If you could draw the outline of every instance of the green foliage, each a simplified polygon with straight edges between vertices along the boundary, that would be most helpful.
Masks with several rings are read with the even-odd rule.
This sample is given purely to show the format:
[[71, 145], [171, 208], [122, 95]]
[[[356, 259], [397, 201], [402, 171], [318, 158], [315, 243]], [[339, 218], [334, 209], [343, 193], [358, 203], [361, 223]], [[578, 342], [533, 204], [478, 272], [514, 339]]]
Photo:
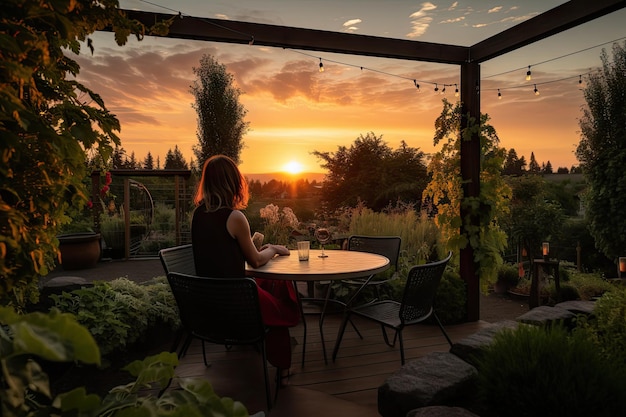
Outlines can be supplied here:
[[602, 295], [608, 291], [611, 291], [616, 288], [609, 282], [605, 280], [597, 273], [583, 273], [575, 271], [571, 271], [567, 283], [576, 289], [582, 300], [591, 300]]
[[322, 162], [321, 167], [328, 171], [322, 190], [322, 199], [328, 211], [333, 211], [343, 206], [354, 207], [360, 200], [377, 212], [398, 201], [419, 205], [422, 200], [422, 193], [427, 181], [426, 167], [423, 161], [425, 154], [417, 148], [411, 148], [403, 141], [398, 149], [393, 150], [382, 140], [382, 136], [377, 136], [371, 131], [364, 136], [360, 135], [350, 147], [339, 146], [336, 152], [313, 152]]
[[618, 366], [600, 354], [594, 343], [577, 333], [571, 335], [562, 327], [557, 325], [547, 328], [523, 325], [514, 331], [506, 330], [496, 335], [493, 342], [478, 362], [478, 383], [480, 405], [486, 409], [481, 415], [517, 417], [540, 416], [562, 416], [573, 417], [625, 415], [626, 410], [626, 397], [622, 394], [626, 388], [626, 368]]
[[612, 49], [612, 61], [604, 49], [601, 56], [603, 66], [602, 71], [590, 74], [584, 94], [587, 105], [579, 122], [582, 134], [576, 153], [589, 186], [584, 199], [586, 207], [586, 215], [589, 220], [589, 228], [598, 249], [611, 259], [626, 253], [626, 234], [615, 232], [626, 229], [626, 177], [623, 172], [626, 161], [626, 89], [626, 42], [622, 45], [614, 43]]
[[[428, 167], [431, 179], [425, 190], [425, 195], [429, 198], [436, 209], [436, 221], [447, 247], [455, 252], [470, 245], [474, 253], [474, 261], [479, 265], [478, 272], [483, 289], [496, 280], [498, 268], [502, 263], [501, 254], [506, 245], [506, 236], [499, 226], [499, 221], [508, 211], [508, 200], [510, 189], [503, 180], [500, 173], [506, 154], [505, 149], [497, 146], [499, 141], [494, 128], [487, 124], [490, 118], [486, 115], [481, 116], [481, 121], [470, 120], [469, 127], [463, 131], [460, 130], [461, 112], [460, 103], [456, 107], [444, 99], [442, 112], [435, 124], [436, 131], [434, 139], [435, 146], [445, 140], [440, 151], [434, 154]], [[474, 135], [480, 136], [481, 165], [480, 172], [480, 193], [478, 197], [464, 196], [461, 182], [460, 159], [461, 141], [471, 140]], [[462, 210], [468, 215], [461, 217]]]
[[551, 240], [551, 236], [557, 235], [563, 224], [564, 218], [559, 203], [546, 200], [546, 186], [542, 177], [535, 175], [523, 175], [523, 176], [507, 178], [512, 190], [512, 194], [510, 214], [503, 221], [510, 238], [514, 242], [519, 242], [527, 251], [530, 260], [541, 256], [541, 242]]
[[466, 318], [466, 310], [467, 294], [465, 282], [461, 279], [459, 274], [449, 267], [447, 267], [443, 275], [436, 293], [434, 303], [434, 307], [440, 320], [445, 324], [450, 324], [463, 322]]
[[396, 208], [387, 208], [385, 212], [376, 212], [366, 207], [361, 203], [355, 208], [350, 210], [349, 235], [392, 236], [398, 236], [402, 239], [399, 266], [399, 270], [404, 276], [412, 266], [424, 263], [437, 255], [437, 250], [440, 246], [440, 235], [437, 227], [432, 220], [418, 213], [410, 206], [400, 206]]
[[[70, 207], [80, 209], [86, 200], [87, 193], [82, 180], [85, 176], [85, 149], [97, 149], [105, 157], [111, 154], [111, 144], [118, 144], [119, 121], [106, 108], [100, 96], [75, 80], [81, 67], [70, 56], [80, 54], [81, 41], [86, 41], [92, 51], [94, 46], [88, 36], [95, 31], [110, 27], [115, 32], [117, 44], [123, 45], [131, 33], [142, 39], [145, 29], [139, 22], [127, 20], [115, 0], [91, 1], [39, 1], [5, 0], [0, 9], [0, 38], [2, 60], [0, 66], [0, 159], [0, 289], [0, 303], [21, 308], [29, 301], [36, 301], [38, 295], [37, 280], [40, 275], [46, 275], [54, 265], [58, 250], [57, 235], [62, 225], [69, 221], [65, 214]], [[161, 33], [165, 27], [158, 25]]]
[[499, 267], [497, 277], [497, 281], [507, 289], [515, 287], [518, 283], [519, 279], [519, 270], [517, 265], [512, 264], [508, 263], [504, 263]]
[[242, 137], [247, 131], [250, 123], [243, 121], [247, 111], [239, 101], [241, 91], [233, 85], [235, 76], [227, 72], [226, 67], [210, 55], [203, 55], [200, 61], [200, 67], [194, 67], [193, 71], [197, 78], [193, 83], [190, 89], [195, 98], [193, 106], [197, 113], [198, 125], [198, 144], [193, 147], [199, 170], [209, 157], [218, 154], [223, 154], [228, 156], [238, 163], [240, 162], [240, 154], [243, 147]]
[[137, 379], [127, 385], [115, 387], [102, 399], [97, 395], [87, 393], [83, 386], [53, 397], [47, 376], [36, 362], [36, 358], [61, 362], [78, 361], [87, 364], [100, 364], [100, 356], [98, 347], [86, 328], [78, 324], [73, 316], [53, 311], [48, 314], [34, 313], [19, 315], [9, 308], [0, 307], [0, 360], [3, 369], [0, 378], [0, 410], [5, 417], [37, 416], [66, 416], [87, 417], [98, 416], [105, 417], [122, 416], [137, 417], [150, 416], [245, 417], [249, 415], [244, 405], [230, 398], [217, 396], [209, 382], [199, 378], [181, 378], [179, 384], [180, 389], [170, 390], [160, 397], [150, 394], [157, 388], [164, 388], [174, 376], [178, 360], [175, 353], [164, 352], [130, 363], [124, 369]]
[[119, 278], [109, 282], [97, 282], [91, 287], [86, 287], [58, 295], [51, 295], [57, 308], [64, 312], [73, 313], [77, 318], [78, 322], [85, 326], [97, 341], [104, 356], [122, 350], [143, 338], [149, 329], [154, 327], [158, 324], [164, 323], [175, 329], [179, 326], [176, 304], [168, 284], [162, 279], [146, 285], [139, 285], [125, 278]]
[[593, 316], [586, 319], [582, 318], [580, 319], [576, 330], [582, 333], [582, 337], [592, 340], [603, 354], [613, 362], [622, 366], [626, 367], [626, 357], [623, 352], [626, 352], [626, 288], [620, 288], [606, 293], [600, 298], [596, 302]]

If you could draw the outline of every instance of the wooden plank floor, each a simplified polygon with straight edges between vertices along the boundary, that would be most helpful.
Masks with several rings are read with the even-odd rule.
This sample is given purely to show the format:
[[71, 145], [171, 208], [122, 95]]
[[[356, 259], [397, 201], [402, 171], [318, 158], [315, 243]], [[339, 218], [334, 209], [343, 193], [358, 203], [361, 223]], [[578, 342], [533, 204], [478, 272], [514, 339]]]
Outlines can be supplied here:
[[[207, 358], [211, 365], [207, 369], [203, 362], [200, 342], [194, 341], [185, 357], [181, 359], [177, 372], [179, 377], [201, 377], [209, 380], [219, 396], [232, 398], [243, 403], [251, 414], [262, 410], [274, 417], [302, 417], [315, 416], [372, 417], [379, 416], [377, 409], [377, 390], [387, 377], [400, 367], [400, 355], [398, 347], [390, 348], [384, 343], [380, 327], [355, 317], [354, 321], [363, 336], [363, 341], [348, 324], [337, 359], [333, 364], [331, 357], [341, 317], [335, 314], [328, 316], [324, 324], [324, 333], [329, 362], [324, 362], [318, 324], [318, 315], [306, 314], [308, 331], [304, 366], [301, 367], [303, 331], [302, 323], [291, 330], [291, 334], [298, 342], [293, 354], [292, 374], [288, 386], [280, 389], [277, 401], [269, 414], [266, 409], [262, 366], [259, 353], [249, 347], [234, 347], [227, 351], [224, 346], [207, 345]], [[449, 351], [449, 345], [436, 324], [407, 327], [404, 332], [406, 359], [409, 361], [435, 351]], [[445, 327], [453, 343], [485, 327], [490, 323], [480, 321]], [[271, 383], [274, 390], [275, 368], [269, 366]]]

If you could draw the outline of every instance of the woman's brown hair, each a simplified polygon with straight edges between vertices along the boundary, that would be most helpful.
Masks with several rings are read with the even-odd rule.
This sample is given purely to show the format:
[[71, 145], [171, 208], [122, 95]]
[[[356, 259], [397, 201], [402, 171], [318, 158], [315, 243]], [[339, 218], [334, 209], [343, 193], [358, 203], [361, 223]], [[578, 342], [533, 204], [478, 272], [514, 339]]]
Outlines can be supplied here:
[[232, 159], [224, 155], [214, 155], [205, 161], [202, 172], [202, 176], [194, 200], [197, 205], [204, 204], [209, 211], [214, 211], [220, 208], [227, 207], [233, 209], [242, 209], [247, 206], [249, 198], [248, 186], [247, 182]]

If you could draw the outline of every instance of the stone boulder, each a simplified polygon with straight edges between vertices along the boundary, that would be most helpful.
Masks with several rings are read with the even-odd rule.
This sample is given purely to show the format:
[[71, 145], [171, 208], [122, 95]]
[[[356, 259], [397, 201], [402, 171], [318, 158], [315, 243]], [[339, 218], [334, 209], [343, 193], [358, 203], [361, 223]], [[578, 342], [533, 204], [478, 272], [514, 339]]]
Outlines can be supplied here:
[[430, 406], [410, 411], [405, 417], [479, 417], [479, 416], [463, 408], [458, 407], [438, 406]]
[[397, 371], [392, 374], [378, 390], [378, 410], [382, 417], [405, 417], [409, 411], [419, 408], [434, 405], [442, 405], [452, 403], [458, 404], [462, 399], [471, 397], [473, 390], [473, 382], [477, 372], [476, 368], [449, 352], [434, 352], [416, 360], [408, 362]]

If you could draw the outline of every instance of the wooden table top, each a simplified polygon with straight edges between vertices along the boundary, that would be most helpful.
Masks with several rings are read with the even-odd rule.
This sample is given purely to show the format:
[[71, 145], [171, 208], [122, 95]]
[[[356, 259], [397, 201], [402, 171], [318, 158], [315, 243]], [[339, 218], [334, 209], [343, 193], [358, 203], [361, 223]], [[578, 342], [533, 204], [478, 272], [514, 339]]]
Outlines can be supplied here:
[[322, 250], [310, 250], [309, 261], [299, 261], [297, 250], [292, 250], [290, 256], [277, 256], [261, 267], [255, 269], [246, 264], [246, 275], [259, 278], [301, 281], [313, 281], [336, 280], [362, 278], [374, 274], [382, 272], [390, 267], [389, 259], [381, 255], [364, 252], [340, 250], [325, 250], [326, 258], [320, 258]]

